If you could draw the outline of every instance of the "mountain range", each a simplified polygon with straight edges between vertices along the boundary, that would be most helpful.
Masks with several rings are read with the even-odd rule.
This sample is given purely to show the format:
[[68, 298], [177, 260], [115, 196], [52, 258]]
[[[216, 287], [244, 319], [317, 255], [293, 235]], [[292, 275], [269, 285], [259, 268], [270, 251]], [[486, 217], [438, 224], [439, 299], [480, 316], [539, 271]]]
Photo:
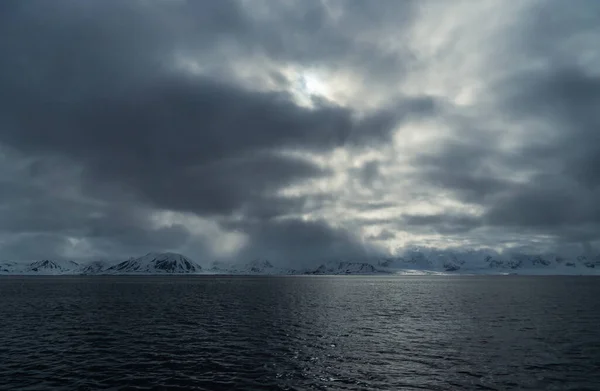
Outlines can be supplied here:
[[0, 261], [0, 275], [115, 275], [180, 274], [229, 275], [370, 275], [379, 274], [424, 275], [443, 274], [447, 275], [460, 274], [517, 274], [540, 275], [600, 275], [600, 255], [592, 256], [580, 256], [569, 258], [557, 256], [526, 255], [520, 254], [506, 256], [480, 251], [453, 252], [449, 251], [422, 251], [418, 249], [406, 252], [403, 256], [371, 259], [356, 261], [343, 260], [325, 262], [316, 266], [297, 268], [278, 267], [268, 260], [257, 259], [237, 264], [215, 262], [205, 267], [183, 255], [175, 253], [149, 253], [140, 257], [133, 257], [123, 261], [95, 261], [87, 263], [78, 263], [73, 261], [41, 260], [30, 262]]

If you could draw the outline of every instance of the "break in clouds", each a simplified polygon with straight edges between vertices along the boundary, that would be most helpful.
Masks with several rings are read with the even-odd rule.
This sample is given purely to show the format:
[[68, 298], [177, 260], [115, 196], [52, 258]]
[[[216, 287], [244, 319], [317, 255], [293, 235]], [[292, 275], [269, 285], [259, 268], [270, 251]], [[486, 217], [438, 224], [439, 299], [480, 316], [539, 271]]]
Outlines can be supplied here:
[[600, 51], [600, 3], [594, 0], [469, 1], [287, 1], [77, 0], [51, 1], [0, 1], [0, 250], [3, 259], [76, 258], [81, 259], [123, 257], [153, 251], [178, 251], [200, 260], [265, 257], [287, 263], [388, 253], [407, 246], [539, 251], [588, 251], [600, 245]]

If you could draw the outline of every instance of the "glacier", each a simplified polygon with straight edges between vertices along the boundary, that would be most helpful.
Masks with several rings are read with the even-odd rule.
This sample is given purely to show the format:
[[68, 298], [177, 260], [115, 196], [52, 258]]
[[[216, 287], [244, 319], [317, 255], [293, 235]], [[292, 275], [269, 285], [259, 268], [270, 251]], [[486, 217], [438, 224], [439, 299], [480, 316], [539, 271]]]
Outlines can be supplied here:
[[388, 257], [374, 257], [362, 259], [318, 262], [309, 267], [295, 268], [281, 267], [267, 259], [253, 259], [247, 262], [231, 263], [216, 261], [204, 266], [197, 262], [181, 254], [170, 252], [152, 252], [145, 255], [124, 260], [98, 260], [87, 262], [62, 261], [45, 259], [28, 262], [9, 261], [0, 261], [0, 275], [180, 275], [184, 274], [203, 275], [482, 275], [600, 275], [600, 254], [595, 256], [585, 255], [570, 257], [550, 255], [502, 254], [494, 252], [478, 250], [466, 251], [455, 251], [428, 249], [410, 249], [398, 256]]

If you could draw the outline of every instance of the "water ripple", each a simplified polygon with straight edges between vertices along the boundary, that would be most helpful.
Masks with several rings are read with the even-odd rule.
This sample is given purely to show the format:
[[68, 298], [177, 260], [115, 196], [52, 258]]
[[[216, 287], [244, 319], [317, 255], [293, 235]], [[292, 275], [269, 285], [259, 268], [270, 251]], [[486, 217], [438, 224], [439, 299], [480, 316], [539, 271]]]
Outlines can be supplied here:
[[123, 389], [216, 390], [244, 389], [253, 390], [452, 390], [457, 389], [490, 390], [555, 390], [600, 389], [600, 337], [596, 327], [600, 320], [599, 283], [595, 278], [452, 277], [387, 277], [207, 278], [61, 277], [41, 278], [12, 277], [0, 279], [2, 333], [0, 337], [0, 389], [23, 390]]

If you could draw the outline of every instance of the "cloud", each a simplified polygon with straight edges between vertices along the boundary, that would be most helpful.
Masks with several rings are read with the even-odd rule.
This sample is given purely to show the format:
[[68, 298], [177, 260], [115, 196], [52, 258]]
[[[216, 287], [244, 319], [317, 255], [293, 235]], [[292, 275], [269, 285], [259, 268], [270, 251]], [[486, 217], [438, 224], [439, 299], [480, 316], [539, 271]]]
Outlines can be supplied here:
[[[144, 247], [180, 248], [189, 238], [191, 232], [182, 225], [156, 228], [149, 221], [152, 209], [195, 213], [201, 216], [226, 216], [243, 213], [244, 219], [260, 221], [304, 212], [307, 197], [279, 197], [278, 190], [295, 182], [328, 176], [331, 172], [308, 160], [285, 154], [286, 150], [326, 151], [341, 146], [385, 141], [398, 121], [435, 110], [429, 97], [408, 97], [373, 112], [358, 111], [318, 98], [312, 108], [299, 105], [288, 91], [256, 89], [242, 83], [234, 68], [257, 48], [277, 61], [307, 62], [340, 60], [333, 52], [326, 58], [309, 46], [309, 34], [318, 25], [328, 30], [327, 41], [343, 51], [352, 46], [355, 37], [336, 34], [326, 8], [318, 2], [292, 10], [283, 6], [274, 12], [286, 19], [287, 35], [271, 34], [272, 25], [263, 25], [260, 20], [274, 18], [272, 14], [251, 13], [239, 2], [225, 1], [215, 5], [180, 2], [62, 2], [52, 4], [12, 3], [4, 5], [1, 32], [0, 84], [5, 97], [0, 103], [0, 142], [22, 155], [35, 158], [45, 180], [68, 165], [80, 171], [69, 179], [80, 199], [40, 193], [15, 179], [14, 191], [25, 185], [28, 195], [14, 201], [5, 187], [7, 209], [1, 226], [7, 236], [19, 236], [19, 240], [4, 249], [10, 256], [18, 256], [16, 248], [52, 231], [52, 246], [40, 246], [52, 256], [64, 256], [69, 237], [86, 242], [90, 253], [117, 254]], [[354, 24], [367, 26], [359, 15], [344, 11], [340, 21], [347, 35]], [[199, 74], [181, 65], [181, 59], [210, 64]], [[327, 233], [327, 226], [308, 223], [304, 229]], [[61, 158], [62, 167], [44, 167], [47, 161]], [[350, 49], [345, 53], [356, 61], [364, 61]], [[223, 54], [228, 44], [233, 44], [235, 54]], [[304, 31], [301, 42], [290, 28]], [[356, 4], [365, 13], [372, 7]], [[374, 51], [368, 44], [363, 50]]]
[[386, 240], [394, 239], [396, 236], [394, 232], [390, 230], [385, 229], [375, 235], [372, 235], [368, 236], [369, 241], [370, 240], [377, 241], [388, 241]]
[[568, 7], [561, 1], [486, 2], [384, 1], [226, 1], [213, 2], [118, 0], [80, 2], [65, 0], [49, 2], [5, 1], [0, 6], [0, 144], [4, 165], [0, 172], [0, 242], [4, 256], [22, 257], [45, 253], [63, 257], [120, 256], [152, 249], [189, 249], [195, 258], [265, 256], [302, 262], [308, 258], [350, 257], [408, 244], [522, 247], [583, 242], [595, 246], [600, 240], [597, 200], [600, 183], [600, 117], [596, 109], [600, 103], [598, 4], [587, 0]]
[[424, 181], [436, 187], [451, 191], [458, 197], [467, 202], [482, 202], [488, 195], [493, 194], [511, 185], [510, 179], [499, 176], [494, 170], [498, 160], [508, 159], [509, 157], [494, 149], [483, 140], [479, 138], [474, 140], [464, 140], [453, 142], [446, 142], [439, 148], [421, 153], [415, 157], [411, 163], [419, 170], [416, 172], [417, 180]]
[[[29, 3], [18, 9], [5, 27], [3, 36], [22, 43], [14, 46], [5, 39], [7, 49], [0, 70], [6, 98], [0, 105], [5, 124], [0, 133], [0, 141], [26, 153], [57, 155], [71, 159], [86, 169], [86, 180], [127, 188], [141, 200], [155, 207], [206, 214], [231, 212], [243, 206], [249, 198], [256, 199], [290, 182], [323, 175], [323, 171], [310, 162], [280, 154], [285, 149], [326, 150], [346, 144], [360, 145], [375, 140], [384, 141], [398, 121], [411, 114], [426, 114], [435, 108], [428, 97], [408, 97], [388, 108], [365, 114], [327, 102], [313, 108], [300, 107], [287, 92], [258, 91], [213, 77], [189, 74], [174, 67], [172, 50], [180, 44], [190, 44], [193, 37], [211, 27], [218, 36], [222, 30], [243, 32], [247, 22], [232, 3], [217, 6], [189, 5], [190, 9], [164, 5], [170, 13], [163, 17], [156, 15], [162, 3], [138, 3], [134, 8], [113, 3], [89, 3], [71, 8], [60, 2], [51, 9], [40, 9]], [[186, 18], [185, 11], [195, 12], [205, 19], [204, 10], [226, 19], [226, 28], [214, 22], [182, 38], [172, 18]], [[130, 33], [149, 33], [140, 43], [131, 39]], [[61, 53], [47, 55], [45, 47], [60, 47]], [[151, 22], [156, 22], [162, 35], [151, 31]], [[154, 66], [161, 56], [162, 66]]]
[[259, 224], [245, 223], [232, 225], [249, 235], [249, 245], [243, 249], [245, 256], [252, 258], [265, 258], [273, 260], [282, 265], [299, 266], [314, 265], [319, 262], [342, 259], [351, 260], [359, 260], [368, 257], [375, 257], [385, 253], [383, 248], [373, 243], [365, 243], [350, 230], [342, 227], [333, 227], [326, 221], [304, 221], [297, 219], [285, 219], [278, 221], [263, 222]]
[[[3, 258], [28, 260], [37, 257], [66, 259], [70, 255], [85, 259], [90, 258], [135, 255], [141, 251], [179, 248], [190, 238], [190, 233], [184, 225], [157, 226], [151, 219], [151, 215], [147, 209], [115, 194], [109, 200], [87, 196], [81, 192], [79, 171], [64, 166], [62, 162], [51, 159], [29, 159], [5, 150], [1, 160], [4, 169], [0, 177], [0, 240]], [[56, 172], [60, 174], [58, 178], [54, 176]]]
[[433, 214], [431, 215], [407, 215], [402, 218], [401, 223], [406, 226], [413, 227], [425, 227], [439, 233], [446, 234], [454, 234], [467, 232], [482, 225], [481, 219], [475, 216], [463, 215], [439, 214]]
[[[544, 235], [555, 243], [551, 247], [563, 242], [600, 242], [597, 201], [600, 171], [598, 167], [600, 117], [595, 109], [600, 101], [600, 85], [596, 69], [600, 56], [591, 46], [592, 38], [600, 36], [600, 29], [590, 21], [599, 9], [595, 3], [582, 3], [567, 11], [561, 2], [532, 2], [518, 12], [512, 23], [513, 29], [501, 29], [495, 58], [503, 58], [503, 68], [487, 62], [487, 74], [480, 76], [489, 86], [479, 92], [479, 98], [465, 107], [459, 106], [449, 107], [441, 117], [445, 119], [444, 128], [450, 130], [440, 135], [434, 145], [411, 156], [411, 184], [425, 191], [428, 199], [444, 211], [405, 215], [401, 222], [409, 227], [425, 226], [437, 233], [476, 242], [485, 243], [501, 242], [501, 237], [515, 233], [521, 235], [521, 239], [509, 241], [527, 247]], [[543, 16], [548, 13], [557, 16], [552, 24]], [[461, 210], [474, 212], [460, 217]]]

